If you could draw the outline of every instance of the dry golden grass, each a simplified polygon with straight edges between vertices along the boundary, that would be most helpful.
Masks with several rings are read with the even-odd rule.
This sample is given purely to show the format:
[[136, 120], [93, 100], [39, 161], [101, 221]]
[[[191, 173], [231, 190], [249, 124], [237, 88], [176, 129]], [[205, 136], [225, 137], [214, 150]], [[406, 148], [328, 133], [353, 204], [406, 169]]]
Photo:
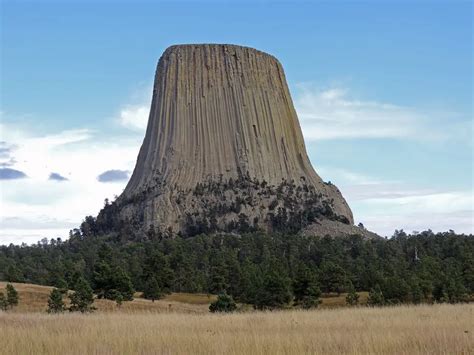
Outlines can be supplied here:
[[[135, 299], [130, 302], [124, 302], [122, 306], [118, 308], [115, 302], [108, 300], [96, 299], [94, 305], [99, 312], [120, 312], [124, 313], [147, 312], [169, 312], [192, 313], [208, 313], [209, 309], [209, 304], [215, 300], [217, 296], [202, 294], [176, 293], [168, 295], [162, 299], [154, 302], [140, 298], [140, 294], [138, 292]], [[19, 295], [19, 305], [9, 312], [19, 313], [40, 312], [45, 312], [47, 308], [47, 300], [53, 287], [19, 283], [12, 283]], [[6, 282], [0, 282], [0, 290], [5, 290]]]
[[385, 308], [345, 308], [308, 311], [255, 312], [224, 315], [209, 314], [157, 313], [144, 312], [134, 313], [96, 313], [87, 315], [77, 314], [50, 315], [43, 313], [0, 313], [0, 353], [5, 354], [306, 354], [310, 353], [327, 354], [474, 354], [474, 305], [465, 305], [404, 306]]

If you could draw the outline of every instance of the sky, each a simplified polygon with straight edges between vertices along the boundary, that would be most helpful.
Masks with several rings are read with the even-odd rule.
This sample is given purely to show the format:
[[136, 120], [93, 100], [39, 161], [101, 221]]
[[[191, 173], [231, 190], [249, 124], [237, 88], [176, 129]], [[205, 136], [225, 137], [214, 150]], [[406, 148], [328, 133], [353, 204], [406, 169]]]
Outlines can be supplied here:
[[78, 227], [86, 215], [97, 215], [106, 198], [112, 199], [122, 191], [134, 166], [148, 117], [153, 77], [158, 59], [168, 45], [188, 43], [227, 43], [249, 46], [275, 55], [283, 65], [302, 129], [311, 162], [320, 176], [339, 187], [352, 209], [356, 222], [384, 236], [391, 236], [396, 229], [409, 232], [427, 230], [473, 233], [473, 101], [472, 2], [450, 1], [286, 1], [66, 1], [23, 1], [1, 0], [0, 131], [0, 244], [34, 243], [43, 238], [67, 238], [69, 229]]

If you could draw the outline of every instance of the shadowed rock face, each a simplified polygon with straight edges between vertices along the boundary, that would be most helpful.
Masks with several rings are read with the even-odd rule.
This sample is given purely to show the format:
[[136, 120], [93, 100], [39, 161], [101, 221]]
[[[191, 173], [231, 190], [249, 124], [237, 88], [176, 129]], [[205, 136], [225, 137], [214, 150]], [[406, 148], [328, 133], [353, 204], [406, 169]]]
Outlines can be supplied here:
[[[208, 206], [236, 198], [243, 194], [232, 187], [233, 181], [244, 180], [253, 181], [252, 186], [266, 185], [263, 192], [243, 184], [250, 206], [245, 202], [238, 211], [224, 208], [217, 215], [205, 217], [214, 218], [220, 227], [243, 213], [260, 226], [267, 225], [270, 204], [283, 206], [285, 202], [277, 200], [290, 191], [294, 195], [293, 204], [298, 206], [297, 199], [303, 195], [293, 192], [300, 186], [309, 187], [313, 194], [330, 207], [334, 215], [349, 224], [353, 224], [352, 212], [338, 189], [333, 185], [324, 183], [316, 173], [308, 159], [302, 134], [281, 64], [273, 56], [251, 48], [232, 45], [180, 45], [169, 47], [159, 60], [155, 78], [150, 114], [146, 133], [133, 174], [122, 195], [118, 200], [123, 218], [131, 218], [139, 213], [141, 225], [171, 227], [176, 231], [182, 229], [185, 216], [203, 214]], [[283, 188], [274, 193], [279, 196], [274, 198], [267, 185], [277, 187], [282, 184], [293, 187]], [[196, 188], [215, 183], [220, 187], [205, 189], [196, 194]]]

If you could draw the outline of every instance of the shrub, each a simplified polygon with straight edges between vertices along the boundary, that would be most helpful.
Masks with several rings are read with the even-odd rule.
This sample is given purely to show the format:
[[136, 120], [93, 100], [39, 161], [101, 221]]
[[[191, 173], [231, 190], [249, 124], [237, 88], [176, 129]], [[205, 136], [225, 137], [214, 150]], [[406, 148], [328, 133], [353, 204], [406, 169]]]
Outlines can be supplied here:
[[227, 293], [223, 293], [219, 295], [216, 301], [212, 303], [211, 304], [209, 308], [210, 312], [214, 313], [219, 312], [223, 312], [227, 313], [235, 311], [237, 307], [236, 304], [233, 299], [232, 296], [225, 294]]
[[346, 296], [346, 303], [349, 305], [353, 306], [358, 304], [359, 300], [359, 296], [355, 290], [355, 289], [352, 283], [350, 283], [349, 286], [348, 290], [348, 294]]
[[368, 306], [379, 306], [384, 305], [385, 302], [384, 297], [379, 285], [377, 284], [374, 288], [370, 290], [367, 303]]

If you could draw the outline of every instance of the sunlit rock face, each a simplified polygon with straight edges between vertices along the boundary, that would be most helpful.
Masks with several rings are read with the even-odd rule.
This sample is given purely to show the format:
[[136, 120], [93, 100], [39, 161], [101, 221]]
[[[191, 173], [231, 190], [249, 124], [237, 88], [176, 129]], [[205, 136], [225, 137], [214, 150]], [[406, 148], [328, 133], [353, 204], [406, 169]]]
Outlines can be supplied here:
[[164, 52], [158, 63], [147, 130], [133, 174], [123, 193], [116, 202], [122, 219], [132, 220], [143, 228], [171, 229], [175, 232], [190, 233], [187, 229], [201, 226], [209, 231], [232, 231], [242, 228], [273, 230], [286, 220], [302, 229], [324, 218], [348, 225], [353, 225], [352, 212], [336, 186], [324, 183], [314, 170], [308, 158], [301, 130], [281, 65], [275, 57], [255, 49], [233, 45], [173, 45]]

